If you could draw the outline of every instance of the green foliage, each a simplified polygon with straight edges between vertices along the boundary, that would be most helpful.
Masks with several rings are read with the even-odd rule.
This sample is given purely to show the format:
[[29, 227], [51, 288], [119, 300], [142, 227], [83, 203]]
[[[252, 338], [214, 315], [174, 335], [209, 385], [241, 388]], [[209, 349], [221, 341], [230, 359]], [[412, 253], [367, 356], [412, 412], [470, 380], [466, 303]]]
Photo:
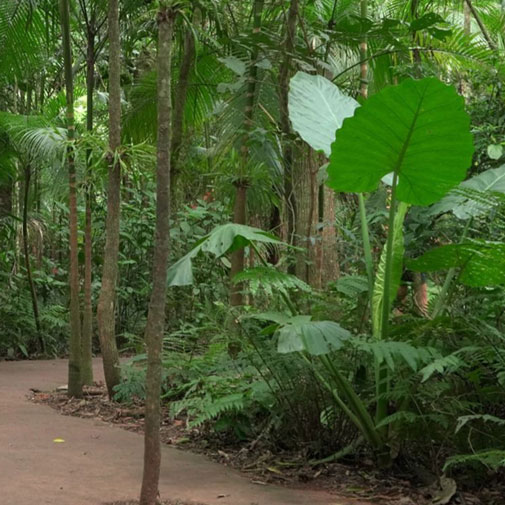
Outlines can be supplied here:
[[[121, 381], [114, 389], [114, 400], [121, 403], [132, 403], [136, 400], [145, 400], [145, 370], [135, 365], [135, 362], [131, 363], [131, 364], [122, 366], [121, 373]], [[134, 361], [139, 361], [139, 357], [138, 359]]]
[[353, 115], [355, 110], [359, 105], [354, 99], [344, 94], [330, 81], [319, 75], [311, 75], [304, 72], [299, 72], [290, 80], [289, 105], [289, 115], [294, 130], [316, 151], [323, 151], [328, 157], [331, 151], [331, 145], [334, 140], [334, 132], [341, 127], [344, 119]]
[[392, 86], [371, 97], [362, 107], [358, 108], [352, 118], [348, 118], [337, 132], [328, 169], [328, 185], [337, 191], [367, 192], [375, 190], [381, 178], [394, 171], [399, 177], [397, 196], [403, 202], [419, 205], [427, 205], [438, 200], [463, 179], [470, 165], [473, 152], [472, 138], [469, 129], [469, 117], [464, 111], [463, 100], [454, 89], [433, 78], [427, 78], [419, 81], [408, 79], [398, 86]]
[[487, 170], [461, 183], [456, 190], [453, 191], [430, 209], [430, 214], [435, 215], [445, 212], [451, 212], [458, 218], [463, 220], [482, 215], [487, 213], [497, 206], [497, 202], [492, 197], [494, 193], [505, 194], [505, 164], [497, 168]]
[[476, 287], [495, 286], [505, 283], [505, 243], [481, 240], [466, 243], [443, 246], [430, 251], [418, 258], [409, 262], [409, 267], [415, 270], [424, 272], [442, 270], [453, 268], [461, 268], [459, 280], [466, 285]]
[[282, 242], [274, 236], [267, 233], [262, 230], [253, 227], [232, 223], [228, 223], [217, 227], [208, 235], [203, 238], [184, 256], [171, 266], [168, 272], [168, 282], [170, 286], [181, 286], [193, 284], [192, 261], [200, 252], [210, 253], [219, 259], [226, 254], [255, 243], [270, 244], [280, 245]]
[[463, 465], [483, 465], [495, 471], [501, 468], [505, 467], [505, 451], [497, 450], [489, 450], [487, 451], [481, 451], [473, 454], [452, 456], [447, 459], [443, 469], [444, 471], [456, 466]]
[[385, 288], [386, 278], [387, 244], [384, 246], [377, 269], [372, 296], [372, 325], [374, 334], [377, 338], [381, 335], [382, 325], [382, 315], [384, 299], [384, 290], [389, 288], [389, 307], [386, 309], [389, 311], [398, 291], [403, 270], [404, 242], [403, 226], [406, 214], [408, 210], [408, 204], [400, 203], [394, 219], [394, 228], [389, 232], [393, 234], [392, 243], [392, 259], [391, 276], [389, 282], [389, 286]]
[[233, 283], [239, 283], [248, 282], [251, 293], [255, 295], [261, 290], [267, 296], [271, 297], [277, 293], [281, 293], [288, 295], [289, 291], [298, 291], [306, 293], [312, 292], [310, 286], [296, 276], [285, 273], [273, 267], [259, 266], [257, 267], [249, 268], [235, 275], [233, 279]]
[[283, 354], [304, 351], [311, 355], [317, 356], [327, 354], [331, 351], [340, 349], [343, 345], [344, 341], [350, 338], [350, 333], [335, 322], [329, 321], [312, 321], [310, 316], [293, 316], [285, 321], [278, 329], [278, 352]]

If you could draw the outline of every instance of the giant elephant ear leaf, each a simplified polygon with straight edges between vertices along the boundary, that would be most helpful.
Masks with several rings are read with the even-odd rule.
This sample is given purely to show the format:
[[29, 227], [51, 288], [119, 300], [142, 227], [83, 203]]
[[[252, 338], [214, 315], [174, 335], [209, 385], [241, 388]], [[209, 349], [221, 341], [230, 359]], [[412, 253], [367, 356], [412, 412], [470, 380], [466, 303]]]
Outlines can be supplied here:
[[464, 102], [453, 87], [446, 85], [433, 77], [420, 80], [409, 79], [396, 86], [386, 88], [366, 101], [364, 105], [356, 110], [354, 116], [345, 120], [342, 127], [337, 131], [331, 154], [327, 184], [336, 191], [365, 192], [374, 190], [382, 178], [393, 171], [398, 175], [397, 197], [400, 201], [417, 205], [428, 205], [438, 200], [464, 179], [467, 170], [471, 164], [474, 148], [469, 128], [470, 120], [464, 109]]
[[341, 92], [337, 86], [327, 79], [319, 75], [312, 75], [299, 71], [290, 81], [289, 100], [289, 116], [294, 130], [316, 151], [322, 151], [329, 157], [331, 150], [331, 145], [335, 137], [335, 131], [342, 126], [344, 119], [353, 115], [355, 110], [359, 105], [357, 101]]

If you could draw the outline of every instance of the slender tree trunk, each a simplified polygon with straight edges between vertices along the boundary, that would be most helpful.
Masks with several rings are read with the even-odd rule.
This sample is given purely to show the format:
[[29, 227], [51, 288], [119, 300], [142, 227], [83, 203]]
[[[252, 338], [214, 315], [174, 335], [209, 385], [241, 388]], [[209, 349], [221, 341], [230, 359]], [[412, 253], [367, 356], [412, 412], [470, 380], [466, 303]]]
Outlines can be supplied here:
[[157, 502], [161, 457], [160, 435], [159, 431], [160, 425], [161, 363], [162, 343], [165, 321], [167, 285], [166, 280], [167, 274], [169, 247], [170, 192], [171, 112], [171, 64], [172, 40], [175, 14], [174, 10], [162, 5], [157, 15], [158, 29], [158, 82], [157, 86], [158, 120], [157, 153], [157, 187], [156, 220], [153, 272], [153, 286], [149, 307], [145, 337], [147, 348], [147, 367], [146, 390], [144, 466], [140, 505], [153, 505]]
[[465, 0], [466, 4], [468, 8], [478, 25], [480, 29], [482, 34], [488, 45], [491, 50], [497, 50], [497, 46], [491, 37], [485, 25], [481, 19], [471, 0]]
[[[248, 144], [249, 138], [249, 134], [253, 126], [254, 108], [257, 88], [258, 68], [256, 64], [259, 52], [259, 42], [258, 38], [261, 33], [262, 13], [264, 5], [264, 0], [254, 0], [253, 39], [253, 48], [251, 56], [250, 67], [247, 86], [244, 126], [244, 133], [242, 138], [241, 153], [241, 162], [240, 173], [236, 184], [236, 195], [234, 209], [233, 222], [237, 224], [246, 224], [247, 192], [248, 181], [247, 180], [247, 168], [249, 157], [249, 149]], [[233, 276], [244, 269], [244, 250], [240, 249], [232, 253], [231, 260], [231, 268], [230, 275]], [[233, 284], [231, 288], [230, 299], [231, 306], [239, 306], [243, 304], [243, 284]]]
[[[291, 0], [290, 6], [287, 17], [284, 47], [285, 56], [280, 69], [279, 78], [279, 91], [280, 125], [284, 143], [283, 157], [284, 163], [284, 195], [288, 226], [287, 231], [289, 243], [293, 244], [295, 237], [296, 215], [296, 202], [295, 193], [293, 189], [293, 142], [291, 138], [291, 129], [288, 106], [289, 86], [291, 74], [292, 56], [294, 52], [296, 39], [296, 25], [299, 8], [299, 0]], [[294, 263], [288, 267], [291, 273], [295, 272], [296, 265]]]
[[[93, 315], [92, 296], [92, 207], [91, 162], [91, 149], [86, 152], [86, 168], [87, 176], [86, 195], [84, 251], [85, 262], [84, 267], [84, 301], [81, 345], [82, 349], [82, 381], [84, 385], [93, 385], [92, 352]], [[93, 102], [94, 88], [95, 48], [95, 32], [94, 11], [93, 11], [87, 35], [87, 73], [86, 77], [87, 85], [87, 111], [86, 126], [88, 132], [92, 132], [93, 128], [94, 100]]]
[[[368, 96], [368, 63], [367, 59], [368, 53], [368, 43], [366, 35], [360, 43], [360, 56], [361, 60], [360, 71], [360, 94], [365, 100]], [[360, 0], [360, 13], [362, 18], [367, 18], [368, 14], [368, 0]]]
[[184, 42], [183, 53], [178, 82], [175, 92], [175, 98], [173, 116], [173, 125], [171, 159], [171, 174], [170, 172], [171, 181], [170, 185], [171, 191], [171, 200], [174, 210], [176, 206], [176, 194], [178, 177], [180, 172], [179, 162], [182, 145], [184, 126], [184, 115], [190, 81], [190, 73], [194, 62], [195, 54], [195, 42], [192, 30], [188, 28], [185, 33], [184, 38]]
[[31, 168], [29, 164], [27, 164], [24, 171], [25, 181], [24, 188], [23, 211], [22, 231], [24, 256], [27, 279], [29, 286], [32, 304], [33, 313], [37, 332], [37, 336], [39, 343], [40, 351], [45, 352], [45, 344], [42, 336], [39, 313], [37, 296], [32, 275], [28, 239], [28, 205], [31, 174]]
[[471, 34], [471, 12], [466, 0], [462, 0], [463, 2], [464, 22], [464, 32], [467, 36]]
[[109, 0], [109, 167], [107, 201], [106, 238], [101, 289], [97, 309], [98, 330], [103, 361], [105, 379], [109, 397], [113, 397], [113, 389], [120, 381], [119, 357], [117, 348], [115, 330], [115, 305], [118, 270], [119, 237], [120, 225], [120, 195], [121, 175], [120, 164], [118, 158], [121, 139], [120, 52], [119, 15], [118, 0]]
[[0, 218], [4, 217], [12, 213], [12, 192], [13, 186], [12, 182], [9, 177], [9, 179], [0, 181]]
[[72, 58], [70, 32], [69, 0], [60, 0], [60, 11], [62, 31], [66, 93], [67, 123], [69, 146], [67, 152], [67, 159], [69, 178], [69, 219], [70, 241], [70, 330], [68, 396], [73, 397], [82, 397], [81, 370], [81, 329], [79, 293], [78, 246], [77, 194], [75, 158], [73, 144], [75, 137], [73, 85]]
[[[233, 214], [233, 222], [242, 225], [246, 224], [247, 185], [247, 182], [238, 180], [236, 184], [236, 190]], [[245, 259], [245, 250], [242, 248], [233, 253], [232, 258], [230, 274], [231, 280], [238, 273], [244, 269]], [[230, 300], [231, 305], [236, 306], [242, 305], [243, 301], [242, 286], [238, 289], [233, 285]]]

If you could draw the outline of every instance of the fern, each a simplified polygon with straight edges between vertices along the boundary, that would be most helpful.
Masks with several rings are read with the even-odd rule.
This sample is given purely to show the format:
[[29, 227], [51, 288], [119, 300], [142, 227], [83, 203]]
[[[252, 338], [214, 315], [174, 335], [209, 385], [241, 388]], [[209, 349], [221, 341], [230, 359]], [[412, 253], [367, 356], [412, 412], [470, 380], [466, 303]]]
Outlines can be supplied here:
[[295, 290], [305, 292], [310, 292], [312, 288], [300, 279], [294, 276], [280, 271], [276, 269], [263, 266], [256, 267], [247, 269], [235, 275], [233, 282], [236, 283], [248, 282], [251, 290], [254, 293], [262, 289], [266, 295], [271, 296], [278, 291], [286, 294], [289, 290]]
[[460, 455], [452, 456], [447, 459], [443, 468], [444, 471], [452, 467], [460, 465], [477, 464], [483, 465], [495, 471], [501, 468], [505, 467], [505, 451], [492, 449], [489, 450], [478, 452], [474, 454]]
[[332, 284], [332, 287], [342, 294], [349, 297], [353, 298], [359, 295], [368, 291], [368, 281], [366, 277], [357, 275], [353, 275], [351, 276], [346, 276], [342, 277]]
[[485, 422], [491, 422], [501, 426], [505, 426], [505, 420], [488, 414], [484, 414], [482, 415], [472, 415], [462, 416], [458, 418], [458, 422], [456, 428], [456, 433], [460, 431], [466, 424], [472, 421], [479, 420]]
[[385, 362], [391, 370], [395, 370], [395, 360], [400, 359], [408, 365], [415, 372], [419, 369], [419, 365], [424, 364], [432, 360], [438, 353], [434, 348], [428, 347], [415, 347], [412, 345], [404, 342], [388, 341], [384, 341], [372, 342], [360, 340], [355, 340], [353, 343], [361, 350], [372, 354], [379, 364]]

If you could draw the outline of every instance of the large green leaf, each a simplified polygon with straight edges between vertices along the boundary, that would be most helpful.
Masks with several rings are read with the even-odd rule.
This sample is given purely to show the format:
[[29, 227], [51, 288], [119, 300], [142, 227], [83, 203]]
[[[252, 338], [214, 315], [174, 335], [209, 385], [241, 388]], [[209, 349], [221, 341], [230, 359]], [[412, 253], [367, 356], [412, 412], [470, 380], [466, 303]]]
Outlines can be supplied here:
[[327, 79], [319, 75], [311, 75], [300, 71], [291, 79], [289, 95], [289, 115], [294, 130], [316, 151], [322, 151], [329, 157], [331, 150], [331, 145], [335, 137], [335, 131], [342, 126], [344, 119], [353, 115], [355, 110], [359, 105], [357, 101], [341, 92], [337, 86]]
[[[395, 216], [393, 234], [393, 250], [391, 275], [389, 287], [389, 304], [391, 305], [397, 294], [401, 279], [403, 268], [404, 244], [403, 224], [409, 206], [404, 203], [400, 203]], [[384, 295], [384, 289], [387, 249], [387, 243], [383, 249], [377, 270], [372, 298], [372, 323], [374, 336], [379, 337], [381, 333], [382, 317], [382, 311]]]
[[455, 244], [439, 247], [428, 252], [416, 259], [408, 262], [409, 268], [415, 271], [427, 272], [431, 271], [446, 270], [453, 268], [461, 268], [459, 279], [464, 284], [474, 287], [494, 286], [505, 284], [505, 242], [476, 241], [469, 243]]
[[201, 252], [213, 254], [214, 256], [219, 257], [249, 245], [253, 242], [275, 244], [279, 245], [283, 243], [275, 237], [257, 228], [232, 223], [228, 223], [217, 227], [208, 235], [200, 240], [189, 252], [170, 267], [168, 273], [168, 286], [179, 286], [190, 285], [193, 283], [192, 260]]
[[505, 194], [505, 164], [497, 168], [487, 170], [461, 183], [458, 187], [439, 202], [433, 205], [429, 211], [430, 215], [435, 215], [447, 212], [453, 212], [456, 217], [463, 220], [487, 213], [496, 206], [496, 202], [493, 198], [489, 198], [489, 192]]
[[288, 353], [300, 351], [304, 351], [312, 355], [322, 355], [327, 354], [331, 351], [340, 349], [343, 345], [344, 341], [350, 338], [351, 334], [334, 321], [312, 321], [310, 316], [295, 316], [278, 329], [278, 353]]
[[303, 315], [289, 316], [283, 313], [271, 312], [266, 312], [248, 315], [247, 317], [275, 323], [276, 333], [278, 337], [278, 353], [305, 352], [315, 356], [327, 354], [332, 351], [340, 349], [346, 340], [350, 339], [351, 333], [347, 330], [341, 327], [338, 323], [331, 321], [313, 321], [311, 316]]
[[409, 79], [396, 86], [386, 88], [366, 101], [364, 105], [356, 110], [354, 116], [345, 120], [342, 127], [337, 131], [328, 169], [328, 185], [337, 191], [362, 192], [374, 190], [382, 178], [390, 172], [396, 172], [398, 176], [397, 198], [404, 202], [419, 205], [428, 205], [438, 200], [463, 179], [471, 162], [474, 148], [469, 128], [470, 120], [464, 109], [463, 98], [459, 96], [454, 88], [446, 85], [433, 77], [420, 80]]

